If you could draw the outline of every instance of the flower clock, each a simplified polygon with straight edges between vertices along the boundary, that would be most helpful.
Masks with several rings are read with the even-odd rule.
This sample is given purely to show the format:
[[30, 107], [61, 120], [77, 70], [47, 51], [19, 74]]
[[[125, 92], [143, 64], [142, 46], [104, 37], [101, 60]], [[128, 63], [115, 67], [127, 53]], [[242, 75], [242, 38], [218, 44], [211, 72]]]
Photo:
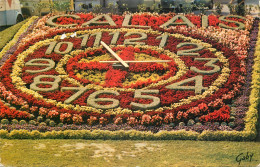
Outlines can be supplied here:
[[22, 38], [16, 39], [17, 43], [2, 55], [1, 66], [1, 106], [0, 120], [17, 121], [24, 120], [35, 126], [49, 125], [49, 129], [64, 125], [69, 129], [73, 127], [77, 129], [93, 129], [114, 130], [129, 129], [153, 131], [166, 130], [170, 131], [184, 129], [200, 132], [204, 130], [232, 130], [243, 131], [245, 126], [244, 118], [249, 104], [242, 99], [249, 98], [242, 93], [248, 91], [247, 74], [252, 72], [246, 70], [250, 37], [249, 32], [253, 24], [252, 17], [228, 16], [205, 16], [166, 14], [159, 15], [146, 13], [117, 15], [101, 14], [97, 15], [90, 13], [88, 14], [75, 14], [56, 16], [48, 16], [32, 21], [33, 24], [27, 26]]

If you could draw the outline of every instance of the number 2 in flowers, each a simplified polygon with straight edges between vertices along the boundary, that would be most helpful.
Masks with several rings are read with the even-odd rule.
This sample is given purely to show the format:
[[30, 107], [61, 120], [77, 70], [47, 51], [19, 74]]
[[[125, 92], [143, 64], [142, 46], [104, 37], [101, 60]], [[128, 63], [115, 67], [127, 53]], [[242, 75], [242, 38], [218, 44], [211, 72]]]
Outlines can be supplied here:
[[193, 52], [197, 52], [203, 49], [204, 47], [202, 45], [195, 43], [181, 43], [177, 45], [177, 49], [178, 49], [185, 46], [195, 46], [196, 48], [189, 49], [183, 50], [178, 51], [177, 54], [179, 56], [200, 56], [200, 55], [199, 53], [195, 53]]
[[[167, 89], [180, 90], [194, 90], [195, 92], [195, 94], [202, 94], [203, 89], [204, 90], [207, 90], [208, 89], [207, 87], [203, 87], [203, 77], [201, 76], [194, 76], [196, 77], [189, 78], [179, 82], [171, 84], [171, 85], [166, 86]], [[186, 84], [192, 81], [195, 81], [195, 86], [186, 86], [183, 84]]]
[[129, 32], [125, 34], [125, 38], [126, 37], [133, 35], [139, 35], [140, 37], [135, 38], [125, 39], [124, 44], [125, 45], [145, 45], [145, 42], [139, 42], [137, 41], [146, 40], [147, 38], [147, 34], [142, 32]]

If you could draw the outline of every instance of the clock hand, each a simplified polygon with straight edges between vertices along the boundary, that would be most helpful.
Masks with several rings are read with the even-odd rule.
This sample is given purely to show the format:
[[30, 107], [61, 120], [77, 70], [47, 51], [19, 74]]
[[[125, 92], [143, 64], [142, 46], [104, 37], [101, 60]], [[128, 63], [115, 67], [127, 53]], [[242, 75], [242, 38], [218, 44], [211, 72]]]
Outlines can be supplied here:
[[101, 44], [115, 57], [125, 68], [129, 68], [129, 65], [118, 56], [111, 48], [102, 41], [101, 40]]
[[[129, 61], [125, 61], [123, 62], [130, 63], [162, 63], [171, 62], [171, 60], [153, 60], [139, 61], [131, 60]], [[117, 63], [120, 61], [98, 61], [101, 63]]]

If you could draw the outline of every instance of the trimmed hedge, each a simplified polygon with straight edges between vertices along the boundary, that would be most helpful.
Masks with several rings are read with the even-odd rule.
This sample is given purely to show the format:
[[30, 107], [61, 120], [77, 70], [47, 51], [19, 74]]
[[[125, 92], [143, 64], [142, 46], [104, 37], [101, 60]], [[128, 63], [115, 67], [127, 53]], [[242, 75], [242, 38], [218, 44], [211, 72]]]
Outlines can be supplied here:
[[76, 130], [54, 131], [41, 133], [41, 132], [34, 130], [35, 131], [21, 130], [14, 130], [9, 133], [7, 130], [0, 130], [0, 138], [5, 139], [80, 139], [91, 140], [95, 139], [108, 140], [196, 140], [217, 141], [221, 140], [236, 141], [250, 141], [255, 139], [255, 134], [243, 131], [242, 132], [222, 131], [205, 131], [201, 133], [202, 134], [192, 131], [187, 131], [183, 130], [175, 131], [161, 131], [157, 133], [148, 132], [132, 130], [128, 131], [124, 131], [122, 130], [118, 131], [96, 130], [91, 131], [89, 130]]

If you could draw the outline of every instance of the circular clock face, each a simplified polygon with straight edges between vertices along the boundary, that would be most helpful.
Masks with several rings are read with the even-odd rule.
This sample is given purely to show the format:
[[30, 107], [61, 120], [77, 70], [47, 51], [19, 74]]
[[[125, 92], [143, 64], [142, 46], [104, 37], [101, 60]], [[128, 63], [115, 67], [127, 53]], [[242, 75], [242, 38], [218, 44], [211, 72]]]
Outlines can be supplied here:
[[[233, 83], [229, 78], [233, 67], [229, 66], [229, 59], [226, 55], [210, 42], [206, 42], [192, 37], [164, 30], [159, 31], [155, 30], [123, 28], [119, 29], [100, 29], [86, 28], [86, 30], [81, 30], [73, 32], [65, 30], [40, 42], [34, 42], [16, 56], [12, 57], [4, 66], [13, 66], [10, 71], [14, 87], [21, 92], [19, 95], [25, 98], [31, 103], [41, 107], [54, 108], [62, 111], [67, 110], [72, 110], [76, 112], [91, 112], [115, 114], [129, 114], [135, 112], [166, 112], [177, 109], [187, 109], [202, 102], [210, 102], [218, 97], [219, 91], [225, 91], [229, 90], [228, 84]], [[31, 95], [25, 97], [23, 94]]]

